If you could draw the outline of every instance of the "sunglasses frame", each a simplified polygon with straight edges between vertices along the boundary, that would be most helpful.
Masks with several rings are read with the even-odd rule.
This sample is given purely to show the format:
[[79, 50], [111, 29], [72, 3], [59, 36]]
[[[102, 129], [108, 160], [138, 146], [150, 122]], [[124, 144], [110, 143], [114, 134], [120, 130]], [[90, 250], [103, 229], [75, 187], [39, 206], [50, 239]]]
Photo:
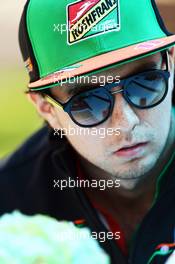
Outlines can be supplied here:
[[[95, 127], [105, 122], [111, 115], [112, 114], [115, 102], [115, 98], [113, 95], [115, 94], [122, 93], [124, 98], [127, 102], [128, 104], [133, 106], [139, 109], [147, 109], [152, 108], [160, 104], [165, 98], [168, 92], [168, 82], [170, 75], [170, 64], [169, 60], [168, 51], [165, 51], [166, 55], [166, 61], [165, 59], [166, 66], [166, 70], [157, 69], [153, 70], [149, 70], [142, 72], [136, 74], [123, 79], [121, 79], [119, 83], [117, 82], [112, 83], [102, 86], [94, 88], [90, 88], [85, 91], [82, 91], [72, 96], [66, 103], [62, 103], [52, 97], [46, 93], [44, 93], [44, 96], [46, 100], [54, 106], [62, 109], [69, 114], [73, 122], [77, 124], [78, 126], [87, 128], [94, 127]], [[110, 100], [110, 105], [109, 112], [105, 119], [104, 119], [96, 124], [90, 125], [83, 125], [76, 121], [73, 116], [71, 112], [72, 103], [76, 97], [82, 94], [90, 91], [94, 92], [97, 90], [103, 90], [103, 93], [107, 94]], [[129, 99], [126, 93], [126, 88], [128, 84], [131, 80], [135, 79], [136, 76], [139, 76], [149, 72], [152, 73], [158, 72], [163, 76], [165, 81], [166, 81], [166, 89], [163, 97], [156, 103], [150, 106], [143, 107], [135, 104]], [[123, 86], [123, 88], [115, 91], [110, 91], [113, 87]]]

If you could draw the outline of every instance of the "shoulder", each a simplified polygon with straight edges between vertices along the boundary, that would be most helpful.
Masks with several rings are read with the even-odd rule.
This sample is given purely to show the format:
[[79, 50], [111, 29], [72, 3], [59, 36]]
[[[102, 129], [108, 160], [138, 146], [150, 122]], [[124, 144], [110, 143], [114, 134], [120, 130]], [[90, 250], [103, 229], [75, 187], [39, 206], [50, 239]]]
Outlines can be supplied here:
[[0, 215], [6, 212], [9, 212], [15, 209], [21, 210], [25, 213], [30, 214], [41, 212], [48, 213], [48, 205], [49, 201], [52, 201], [53, 191], [53, 183], [51, 175], [54, 171], [54, 167], [52, 164], [52, 157], [58, 148], [58, 144], [61, 145], [59, 140], [53, 140], [51, 134], [53, 134], [48, 127], [43, 127], [29, 138], [13, 153], [8, 157], [0, 161]]

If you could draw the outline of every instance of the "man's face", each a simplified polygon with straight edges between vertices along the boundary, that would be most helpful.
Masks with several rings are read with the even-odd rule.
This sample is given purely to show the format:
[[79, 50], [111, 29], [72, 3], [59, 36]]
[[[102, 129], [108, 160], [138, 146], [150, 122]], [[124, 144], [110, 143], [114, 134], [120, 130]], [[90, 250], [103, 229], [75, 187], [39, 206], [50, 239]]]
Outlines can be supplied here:
[[[169, 133], [171, 116], [172, 102], [173, 77], [171, 77], [168, 94], [163, 102], [157, 106], [149, 109], [142, 110], [129, 105], [123, 97], [121, 93], [115, 95], [115, 105], [111, 116], [102, 124], [95, 127], [97, 133], [76, 133], [74, 136], [67, 134], [68, 140], [74, 148], [83, 158], [89, 162], [89, 166], [95, 166], [98, 171], [105, 172], [107, 176], [113, 179], [120, 179], [121, 187], [130, 190], [134, 189], [137, 184], [141, 182], [143, 176], [153, 168], [164, 148]], [[154, 68], [163, 70], [165, 65], [162, 62], [162, 57], [160, 53], [148, 57], [119, 67], [111, 69], [96, 75], [97, 76], [118, 76], [122, 79], [138, 72]], [[54, 113], [57, 125], [53, 128], [66, 128], [67, 130], [71, 127], [78, 131], [81, 129], [73, 122], [67, 113], [60, 109], [54, 107]], [[62, 87], [54, 88], [52, 91], [55, 97], [62, 100], [68, 97], [68, 93], [66, 93], [66, 84]], [[115, 133], [102, 137], [100, 133], [103, 129], [108, 130], [108, 128], [114, 129], [119, 129], [120, 133], [119, 135]], [[91, 131], [95, 128], [82, 128]], [[77, 88], [82, 85], [77, 83]], [[93, 84], [89, 84], [90, 88]], [[127, 149], [126, 147], [131, 147]]]

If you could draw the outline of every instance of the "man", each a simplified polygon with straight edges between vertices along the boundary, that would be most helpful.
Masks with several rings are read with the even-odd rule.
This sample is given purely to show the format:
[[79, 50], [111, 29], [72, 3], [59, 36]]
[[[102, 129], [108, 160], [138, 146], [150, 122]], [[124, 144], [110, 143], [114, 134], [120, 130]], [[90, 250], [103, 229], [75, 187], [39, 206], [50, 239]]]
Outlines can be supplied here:
[[[28, 88], [28, 95], [39, 113], [48, 124], [30, 138], [27, 142], [1, 165], [1, 214], [17, 209], [26, 214], [48, 214], [60, 220], [69, 220], [82, 225], [89, 226], [93, 234], [111, 257], [111, 263], [131, 263], [135, 264], [158, 263], [165, 263], [175, 247], [175, 214], [174, 210], [175, 166], [175, 114], [173, 105], [175, 37], [166, 31], [154, 2], [150, 0], [116, 1], [63, 1], [49, 0], [45, 1], [31, 0], [26, 4], [21, 21], [19, 38], [21, 49], [30, 77]], [[79, 186], [84, 181], [86, 187]], [[101, 239], [101, 234], [105, 235], [105, 239]]]

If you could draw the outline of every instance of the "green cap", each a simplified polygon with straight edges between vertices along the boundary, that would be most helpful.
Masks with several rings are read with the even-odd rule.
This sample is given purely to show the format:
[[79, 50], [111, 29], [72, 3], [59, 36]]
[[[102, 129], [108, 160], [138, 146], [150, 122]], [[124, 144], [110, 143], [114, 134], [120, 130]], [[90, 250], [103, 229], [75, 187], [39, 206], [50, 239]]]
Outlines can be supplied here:
[[171, 34], [166, 30], [155, 3], [154, 0], [86, 0], [77, 1], [67, 0], [31, 0], [26, 3], [20, 24], [19, 37], [21, 49], [30, 77], [29, 89], [34, 90], [38, 90], [47, 88], [57, 84], [57, 86], [60, 81], [82, 75], [90, 74], [97, 70], [127, 62], [153, 53], [169, 47], [175, 44], [175, 35]]

